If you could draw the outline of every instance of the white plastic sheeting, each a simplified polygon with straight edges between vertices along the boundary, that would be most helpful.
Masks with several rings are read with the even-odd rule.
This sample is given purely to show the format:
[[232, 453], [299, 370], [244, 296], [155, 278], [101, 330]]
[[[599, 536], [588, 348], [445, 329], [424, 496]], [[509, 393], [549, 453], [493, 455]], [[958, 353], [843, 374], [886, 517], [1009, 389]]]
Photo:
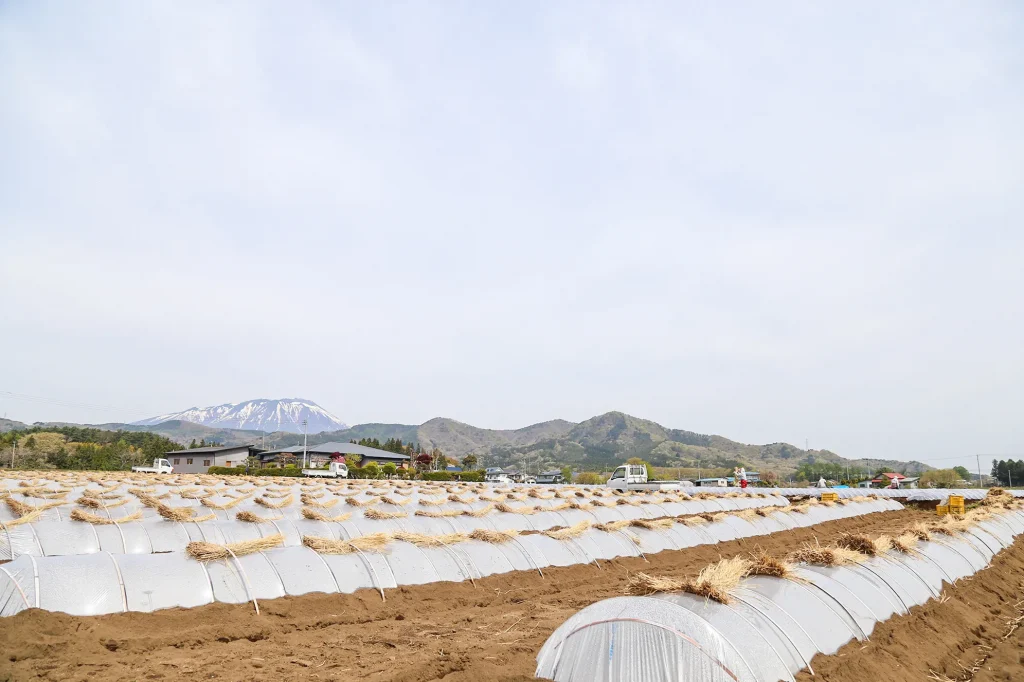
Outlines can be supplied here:
[[[415, 515], [415, 511], [471, 510], [485, 508], [488, 503], [479, 501], [467, 504], [448, 501], [441, 505], [417, 506], [415, 496], [408, 505], [396, 506], [378, 503], [370, 507], [351, 506], [341, 501], [332, 508], [319, 510], [329, 516], [350, 513], [351, 519], [341, 522], [320, 522], [303, 518], [300, 504], [280, 509], [269, 509], [249, 502], [227, 510], [217, 510], [201, 506], [198, 500], [180, 500], [172, 505], [196, 508], [196, 516], [214, 514], [218, 520], [199, 523], [168, 521], [159, 516], [155, 510], [132, 503], [108, 510], [86, 510], [115, 520], [142, 509], [144, 520], [110, 525], [97, 525], [68, 519], [69, 508], [47, 510], [43, 520], [8, 528], [0, 524], [0, 560], [9, 560], [25, 554], [36, 556], [58, 556], [104, 552], [134, 554], [182, 550], [189, 541], [202, 540], [220, 544], [256, 538], [280, 532], [289, 546], [300, 546], [302, 534], [347, 539], [376, 532], [402, 530], [427, 534], [443, 534], [477, 529], [539, 531], [573, 525], [585, 520], [600, 523], [620, 520], [647, 519], [787, 505], [785, 498], [768, 496], [724, 498], [709, 500], [665, 501], [584, 509], [565, 509], [523, 514], [492, 511], [484, 516], [429, 517]], [[370, 508], [405, 513], [405, 518], [381, 520], [365, 517]], [[236, 520], [235, 514], [248, 511], [273, 522], [255, 524]], [[552, 508], [565, 500], [528, 498], [538, 506]], [[513, 508], [525, 504], [515, 501]]]
[[[216, 601], [233, 603], [315, 592], [351, 592], [363, 588], [387, 588], [440, 581], [462, 581], [515, 570], [540, 570], [552, 566], [566, 566], [714, 543], [731, 538], [761, 535], [785, 528], [901, 508], [899, 504], [888, 500], [869, 500], [815, 509], [815, 515], [783, 511], [749, 521], [730, 517], [693, 528], [679, 523], [664, 531], [632, 526], [613, 533], [591, 529], [576, 538], [560, 541], [541, 534], [526, 534], [504, 544], [468, 541], [440, 548], [423, 548], [404, 542], [392, 542], [382, 554], [320, 555], [302, 546], [291, 546], [229, 560], [204, 564], [187, 558], [182, 552], [126, 555], [108, 551], [70, 556], [22, 556], [0, 568], [0, 615], [6, 616], [33, 607], [84, 615], [199, 605]], [[298, 538], [302, 533], [347, 538], [345, 524], [307, 523], [292, 530]], [[169, 532], [191, 534], [208, 524], [166, 524]], [[266, 524], [240, 524], [248, 533], [275, 532]], [[247, 537], [224, 536], [225, 540], [251, 539]], [[103, 528], [116, 534], [118, 526]]]
[[809, 668], [814, 654], [832, 654], [852, 639], [866, 640], [875, 624], [940, 595], [944, 584], [973, 574], [989, 563], [993, 542], [999, 552], [1024, 530], [1024, 512], [1014, 511], [999, 514], [954, 537], [937, 536], [919, 544], [913, 554], [890, 552], [855, 565], [835, 567], [801, 566], [796, 569], [798, 581], [757, 576], [742, 581], [728, 606], [689, 594], [663, 594], [647, 597], [620, 597], [599, 602], [575, 614], [553, 633], [538, 654], [536, 676], [566, 682], [695, 680], [718, 682], [763, 682], [792, 681], [799, 670]]

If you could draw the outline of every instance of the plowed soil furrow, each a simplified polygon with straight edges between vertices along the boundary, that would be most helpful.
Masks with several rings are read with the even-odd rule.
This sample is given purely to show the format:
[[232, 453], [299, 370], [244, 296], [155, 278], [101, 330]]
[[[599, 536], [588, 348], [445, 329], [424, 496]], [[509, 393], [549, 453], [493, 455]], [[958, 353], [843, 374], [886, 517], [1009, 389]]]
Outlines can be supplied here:
[[[277, 680], [282, 679], [422, 681], [441, 679], [466, 682], [532, 679], [537, 652], [554, 629], [580, 609], [599, 600], [623, 594], [629, 575], [638, 571], [676, 577], [691, 576], [711, 562], [760, 548], [781, 556], [806, 541], [829, 542], [843, 533], [890, 533], [933, 515], [911, 509], [877, 513], [764, 536], [649, 555], [648, 560], [632, 558], [592, 565], [545, 569], [543, 578], [535, 572], [519, 572], [494, 576], [475, 582], [429, 584], [386, 591], [386, 602], [368, 589], [351, 595], [309, 595], [264, 602], [258, 617], [250, 605], [216, 604], [193, 609], [173, 609], [150, 614], [133, 613], [96, 617], [75, 617], [33, 609], [0, 622], [0, 679], [101, 680], [149, 679]], [[871, 677], [835, 677], [828, 680], [897, 679], [878, 675]], [[914, 645], [928, 645], [922, 637]]]
[[816, 677], [804, 672], [797, 676], [798, 682], [862, 682], [869, 680], [892, 682], [956, 681], [961, 682], [1024, 682], [1024, 629], [1013, 630], [1012, 622], [1024, 613], [1024, 538], [1019, 538], [1011, 547], [999, 553], [986, 569], [945, 589], [942, 598], [911, 609], [908, 615], [895, 617], [877, 625], [868, 642], [850, 642], [833, 656], [817, 656], [812, 662]]

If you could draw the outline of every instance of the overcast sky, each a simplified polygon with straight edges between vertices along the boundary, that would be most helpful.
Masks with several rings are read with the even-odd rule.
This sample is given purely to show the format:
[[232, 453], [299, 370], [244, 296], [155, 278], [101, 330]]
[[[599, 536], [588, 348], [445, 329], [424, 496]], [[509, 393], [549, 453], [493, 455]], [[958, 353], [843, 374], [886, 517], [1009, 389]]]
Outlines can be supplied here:
[[787, 441], [858, 457], [915, 458], [946, 466], [989, 453], [1024, 455], [1024, 14], [1020, 3], [597, 3], [590, 2], [156, 3], [7, 2], [0, 5], [0, 411], [19, 420], [125, 421], [184, 408], [263, 397], [309, 397], [348, 422], [419, 423], [437, 415], [496, 429], [620, 410], [671, 426], [757, 443]]

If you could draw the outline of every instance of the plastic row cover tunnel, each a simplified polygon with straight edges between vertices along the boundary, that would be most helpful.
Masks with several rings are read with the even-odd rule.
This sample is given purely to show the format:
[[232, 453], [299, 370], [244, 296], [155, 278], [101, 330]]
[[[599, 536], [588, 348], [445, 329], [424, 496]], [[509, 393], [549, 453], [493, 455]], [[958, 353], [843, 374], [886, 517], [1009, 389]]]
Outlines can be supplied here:
[[[191, 541], [204, 541], [225, 544], [281, 533], [287, 546], [299, 546], [303, 534], [347, 539], [379, 532], [404, 531], [435, 535], [484, 529], [493, 530], [541, 531], [571, 526], [583, 521], [598, 523], [693, 514], [707, 510], [717, 500], [694, 500], [688, 502], [562, 510], [524, 514], [493, 512], [484, 516], [427, 517], [410, 514], [396, 519], [373, 519], [361, 514], [336, 522], [277, 516], [265, 523], [249, 523], [230, 518], [220, 521], [196, 522], [172, 522], [161, 518], [105, 525], [74, 521], [42, 521], [10, 527], [0, 525], [0, 560], [26, 555], [39, 556], [61, 556], [107, 552], [123, 554], [140, 554], [180, 551]], [[867, 500], [838, 507], [823, 516], [823, 507], [811, 507], [805, 515], [785, 515], [793, 519], [771, 516], [759, 520], [768, 532], [825, 520], [902, 507], [890, 500]], [[766, 502], [759, 499], [751, 499], [744, 502]], [[264, 517], [269, 516], [266, 510], [260, 510]]]
[[[617, 510], [627, 518], [654, 518], [707, 512], [711, 513], [774, 506], [784, 506], [789, 503], [784, 497], [772, 495], [761, 497], [720, 497], [674, 501], [638, 495], [626, 498], [629, 502], [606, 507], [584, 502], [583, 506], [592, 507], [595, 513], [607, 515], [605, 510]], [[424, 506], [418, 504], [418, 497], [402, 498], [403, 506], [380, 504], [377, 497], [356, 495], [353, 500], [363, 503], [375, 503], [371, 506], [360, 506], [344, 504], [345, 497], [333, 498], [324, 497], [321, 501], [334, 502], [334, 506], [318, 508], [331, 516], [343, 513], [350, 514], [353, 518], [365, 516], [367, 511], [381, 509], [400, 512], [413, 516], [418, 511], [433, 513], [454, 510], [476, 511], [495, 507], [486, 501], [476, 499], [472, 502], [456, 502], [442, 498], [442, 502]], [[288, 519], [302, 519], [304, 506], [295, 501], [301, 498], [293, 494], [291, 503], [280, 508], [268, 508], [255, 503], [252, 499], [238, 500], [228, 497], [214, 496], [206, 499], [214, 505], [234, 505], [229, 508], [219, 509], [214, 506], [206, 506], [199, 499], [180, 499], [168, 502], [168, 506], [193, 508], [197, 516], [213, 515], [220, 520], [234, 519], [237, 513], [242, 511]], [[141, 512], [143, 519], [161, 519], [157, 509], [144, 506], [136, 499], [128, 497], [125, 504], [102, 510], [85, 510], [115, 521]], [[511, 508], [529, 507], [531, 512], [537, 509], [557, 511], [566, 506], [566, 501], [561, 499], [529, 499], [523, 502], [517, 501], [510, 504]], [[42, 510], [40, 521], [69, 521], [69, 513], [75, 506], [69, 502], [65, 505]], [[0, 523], [14, 520], [18, 517], [5, 505], [0, 505]], [[13, 495], [22, 503], [31, 507], [37, 505], [41, 500]], [[523, 529], [530, 529], [531, 519], [525, 519]]]
[[538, 654], [536, 676], [563, 682], [698, 680], [705, 682], [764, 682], [789, 681], [819, 653], [832, 654], [851, 639], [866, 640], [877, 623], [941, 595], [943, 581], [951, 583], [985, 568], [995, 553], [1010, 545], [1016, 535], [1024, 532], [1024, 512], [1006, 512], [953, 537], [938, 537], [920, 543], [913, 555], [890, 552], [854, 565], [829, 567], [800, 565], [795, 580], [756, 576], [745, 579], [726, 605], [689, 594], [676, 593], [642, 597], [620, 597], [599, 602], [577, 613], [555, 631]]
[[694, 527], [678, 524], [664, 531], [631, 526], [612, 533], [592, 528], [568, 540], [557, 540], [542, 534], [520, 535], [502, 544], [470, 540], [443, 547], [422, 547], [402, 541], [391, 541], [382, 553], [361, 552], [343, 555], [319, 554], [305, 547], [287, 547], [205, 564], [188, 558], [184, 552], [127, 555], [110, 553], [41, 558], [26, 555], [0, 567], [0, 615], [10, 615], [31, 607], [83, 615], [194, 606], [214, 602], [239, 602], [315, 592], [351, 592], [363, 588], [384, 588], [441, 581], [462, 581], [517, 570], [540, 570], [548, 567], [593, 563], [600, 567], [600, 561], [747, 537], [812, 523], [874, 511], [891, 502], [868, 501], [842, 506], [814, 508], [803, 514], [779, 511], [766, 518], [725, 517], [720, 521]]

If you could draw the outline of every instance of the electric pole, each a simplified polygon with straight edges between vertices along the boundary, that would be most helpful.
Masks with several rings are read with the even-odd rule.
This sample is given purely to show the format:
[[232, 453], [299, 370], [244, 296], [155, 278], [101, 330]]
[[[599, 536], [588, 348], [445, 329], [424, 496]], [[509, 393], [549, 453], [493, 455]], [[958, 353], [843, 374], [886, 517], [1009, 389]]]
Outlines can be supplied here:
[[304, 428], [303, 454], [303, 468], [307, 467], [306, 461], [307, 455], [307, 439], [308, 423], [307, 419], [303, 419], [302, 424]]
[[980, 455], [976, 455], [978, 471], [979, 481], [979, 489], [982, 485], [982, 478], [980, 462]]

